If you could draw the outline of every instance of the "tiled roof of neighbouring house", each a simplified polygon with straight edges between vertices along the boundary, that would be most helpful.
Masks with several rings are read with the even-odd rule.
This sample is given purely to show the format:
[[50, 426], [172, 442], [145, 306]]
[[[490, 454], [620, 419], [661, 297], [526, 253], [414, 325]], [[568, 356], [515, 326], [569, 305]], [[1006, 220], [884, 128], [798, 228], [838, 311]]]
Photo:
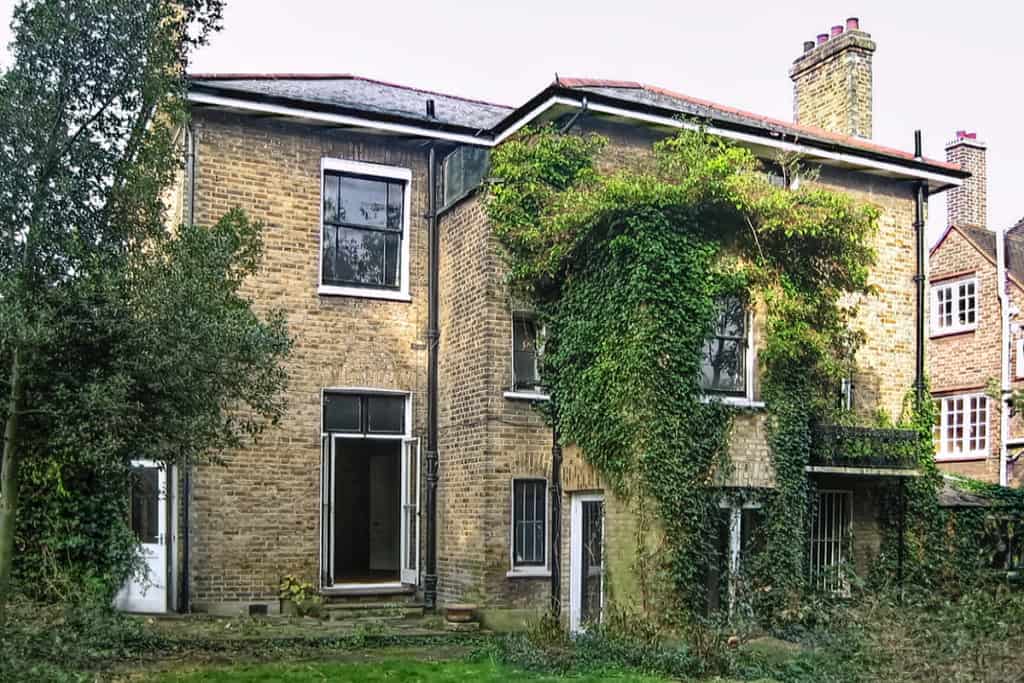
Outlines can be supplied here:
[[[466, 128], [490, 129], [511, 111], [511, 107], [389, 83], [347, 74], [190, 74], [190, 80], [192, 89], [208, 89], [245, 96], [257, 96], [324, 105], [344, 109], [390, 115], [430, 123], [443, 123]], [[427, 116], [426, 102], [429, 98], [435, 102], [435, 118]]]

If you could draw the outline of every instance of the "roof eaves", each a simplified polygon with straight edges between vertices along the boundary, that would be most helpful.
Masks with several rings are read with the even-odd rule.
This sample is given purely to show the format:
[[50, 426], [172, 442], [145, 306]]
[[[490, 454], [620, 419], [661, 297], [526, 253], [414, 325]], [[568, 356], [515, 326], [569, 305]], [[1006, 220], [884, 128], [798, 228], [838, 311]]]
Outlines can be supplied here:
[[[969, 173], [962, 170], [959, 166], [927, 159], [918, 159], [907, 153], [881, 146], [858, 144], [855, 139], [832, 135], [820, 136], [808, 131], [806, 136], [791, 133], [795, 129], [793, 124], [751, 114], [761, 125], [715, 117], [714, 113], [725, 113], [730, 108], [721, 108], [713, 103], [686, 97], [681, 98], [705, 110], [718, 126], [773, 140], [789, 137], [790, 141], [826, 151], [836, 152], [889, 163], [907, 168], [934, 173], [959, 179], [969, 177]], [[628, 89], [645, 88], [640, 84], [628, 81], [600, 81], [596, 79], [580, 79], [560, 78], [501, 120], [492, 130], [496, 136], [547, 100], [560, 95], [578, 100], [583, 94], [578, 87], [620, 87]], [[585, 96], [592, 103], [602, 103], [622, 109], [655, 114], [668, 118], [679, 118], [679, 112], [655, 105], [645, 104], [588, 91]], [[567, 83], [586, 83], [590, 85], [566, 86]], [[617, 82], [622, 85], [606, 85]], [[606, 84], [602, 86], [593, 85], [599, 83]]]

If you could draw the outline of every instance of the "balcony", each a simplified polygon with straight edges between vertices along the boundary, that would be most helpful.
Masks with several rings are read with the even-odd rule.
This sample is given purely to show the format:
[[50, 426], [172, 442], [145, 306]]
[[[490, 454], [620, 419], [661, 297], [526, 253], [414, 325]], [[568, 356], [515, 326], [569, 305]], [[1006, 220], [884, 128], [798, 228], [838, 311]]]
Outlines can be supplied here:
[[919, 475], [917, 457], [914, 446], [920, 435], [912, 430], [844, 426], [836, 425], [818, 425], [813, 428], [810, 462], [805, 469], [809, 472], [868, 476], [885, 476], [910, 477]]

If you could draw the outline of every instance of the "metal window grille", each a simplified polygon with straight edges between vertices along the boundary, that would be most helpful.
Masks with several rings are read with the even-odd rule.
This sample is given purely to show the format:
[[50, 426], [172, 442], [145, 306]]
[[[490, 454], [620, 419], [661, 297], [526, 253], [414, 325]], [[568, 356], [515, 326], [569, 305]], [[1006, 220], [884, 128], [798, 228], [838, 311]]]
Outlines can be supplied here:
[[852, 561], [852, 491], [823, 490], [818, 493], [817, 512], [813, 521], [810, 548], [810, 573], [813, 587], [822, 591], [848, 596], [850, 588], [845, 566]]
[[546, 561], [546, 482], [542, 480], [516, 480], [513, 484], [513, 550], [514, 564], [518, 566], [543, 566]]

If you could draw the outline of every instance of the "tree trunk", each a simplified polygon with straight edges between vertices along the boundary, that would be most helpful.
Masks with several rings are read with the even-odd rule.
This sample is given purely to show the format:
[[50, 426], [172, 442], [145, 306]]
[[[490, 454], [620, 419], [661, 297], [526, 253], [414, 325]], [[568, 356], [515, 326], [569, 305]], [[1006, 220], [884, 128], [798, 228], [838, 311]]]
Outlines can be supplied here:
[[4, 624], [9, 590], [14, 548], [14, 535], [15, 521], [18, 502], [18, 468], [20, 456], [18, 449], [18, 422], [23, 406], [25, 389], [20, 349], [16, 349], [13, 356], [11, 372], [11, 392], [8, 400], [7, 415], [4, 433], [3, 455], [0, 464], [0, 625]]

